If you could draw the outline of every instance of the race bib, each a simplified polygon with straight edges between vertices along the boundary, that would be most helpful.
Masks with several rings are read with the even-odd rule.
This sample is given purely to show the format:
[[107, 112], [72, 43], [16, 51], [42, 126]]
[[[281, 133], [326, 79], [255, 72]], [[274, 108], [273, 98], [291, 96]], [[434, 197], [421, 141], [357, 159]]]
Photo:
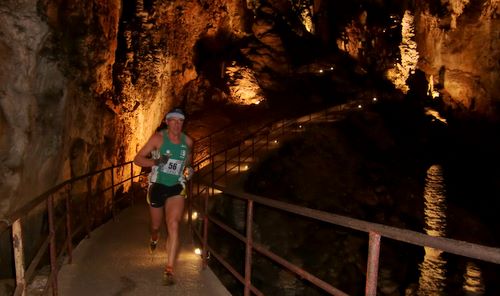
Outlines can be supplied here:
[[182, 160], [169, 159], [167, 163], [160, 168], [160, 170], [164, 173], [174, 175], [180, 175], [181, 173], [182, 164]]

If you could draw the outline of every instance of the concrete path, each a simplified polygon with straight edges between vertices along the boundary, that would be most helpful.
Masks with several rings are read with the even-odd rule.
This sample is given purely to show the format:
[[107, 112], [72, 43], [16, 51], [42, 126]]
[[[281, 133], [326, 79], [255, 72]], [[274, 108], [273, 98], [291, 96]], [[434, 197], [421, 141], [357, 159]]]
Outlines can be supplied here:
[[121, 212], [114, 221], [110, 221], [93, 231], [90, 239], [84, 239], [74, 250], [72, 264], [64, 264], [59, 274], [59, 295], [65, 296], [112, 295], [116, 296], [123, 295], [212, 295], [222, 296], [230, 294], [208, 267], [202, 270], [201, 256], [194, 254], [194, 246], [187, 225], [187, 216], [183, 221], [181, 227], [181, 248], [176, 268], [176, 284], [172, 286], [165, 286], [161, 284], [163, 268], [166, 262], [165, 235], [164, 229], [160, 240], [159, 247], [154, 254], [150, 254], [148, 246], [149, 238], [149, 216], [146, 203], [141, 201]]

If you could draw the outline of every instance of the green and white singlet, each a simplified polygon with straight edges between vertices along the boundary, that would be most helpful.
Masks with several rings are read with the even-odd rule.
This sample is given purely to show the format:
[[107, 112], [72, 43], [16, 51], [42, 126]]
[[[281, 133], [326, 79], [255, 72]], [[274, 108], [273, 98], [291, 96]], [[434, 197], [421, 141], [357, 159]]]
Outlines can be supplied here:
[[166, 164], [158, 166], [153, 166], [152, 169], [149, 180], [152, 183], [159, 183], [168, 186], [179, 184], [179, 178], [182, 176], [186, 160], [189, 152], [189, 148], [186, 143], [186, 135], [182, 132], [180, 144], [175, 144], [170, 141], [167, 130], [163, 130], [162, 132], [163, 142], [158, 152], [158, 150], [153, 153], [153, 158], [157, 159], [161, 155], [169, 155], [169, 159]]

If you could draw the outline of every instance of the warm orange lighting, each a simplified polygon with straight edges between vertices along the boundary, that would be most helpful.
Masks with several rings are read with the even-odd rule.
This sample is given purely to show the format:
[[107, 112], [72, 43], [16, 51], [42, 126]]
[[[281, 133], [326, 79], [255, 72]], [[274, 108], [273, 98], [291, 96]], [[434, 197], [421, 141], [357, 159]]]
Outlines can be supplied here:
[[406, 82], [410, 74], [414, 74], [416, 69], [419, 58], [419, 54], [417, 50], [417, 45], [414, 39], [414, 16], [407, 10], [404, 15], [401, 24], [401, 30], [402, 40], [399, 47], [400, 49], [401, 61], [394, 64], [394, 68], [388, 70], [386, 74], [387, 78], [395, 85], [395, 87], [406, 93], [408, 92], [409, 88]]
[[199, 248], [195, 248], [194, 253], [197, 255], [201, 255], [202, 254], [202, 250]]
[[[437, 165], [432, 165], [427, 171], [426, 182], [424, 190], [424, 200], [425, 198], [424, 208], [425, 232], [432, 236], [441, 237], [446, 235], [446, 205], [445, 201], [446, 195], [446, 190], [444, 186], [443, 172], [441, 166]], [[418, 295], [441, 295], [444, 287], [444, 281], [446, 277], [446, 268], [447, 261], [441, 255], [443, 251], [429, 247], [424, 247], [425, 253], [423, 262], [419, 266], [420, 274], [418, 291]]]
[[466, 269], [464, 276], [463, 290], [465, 291], [467, 295], [484, 295], [485, 289], [483, 282], [482, 276], [481, 269], [472, 262], [467, 262]]
[[262, 90], [259, 85], [257, 79], [255, 78], [253, 70], [246, 67], [239, 66], [234, 63], [233, 62], [233, 66], [226, 67], [226, 74], [229, 78], [229, 84], [230, 97], [229, 99], [232, 103], [240, 105], [250, 105], [254, 104], [257, 105], [265, 99], [262, 94]]
[[305, 9], [301, 11], [301, 19], [302, 23], [307, 31], [310, 33], [314, 33], [314, 25], [310, 11], [310, 9]]
[[433, 118], [442, 122], [446, 124], [447, 124], [447, 120], [440, 115], [438, 111], [435, 110], [428, 107], [426, 107], [425, 110], [425, 114], [428, 115], [432, 116]]

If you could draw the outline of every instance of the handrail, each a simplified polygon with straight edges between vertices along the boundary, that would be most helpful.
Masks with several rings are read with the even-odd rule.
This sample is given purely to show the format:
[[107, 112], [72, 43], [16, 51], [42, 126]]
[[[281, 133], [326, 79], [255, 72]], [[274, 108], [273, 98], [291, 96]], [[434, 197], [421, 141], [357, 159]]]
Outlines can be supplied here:
[[[82, 180], [87, 180], [86, 191], [81, 193], [86, 201], [86, 211], [90, 212], [95, 210], [92, 204], [92, 198], [105, 193], [110, 190], [112, 191], [110, 211], [114, 219], [115, 211], [115, 188], [124, 184], [125, 182], [130, 181], [132, 186], [135, 178], [145, 175], [141, 172], [134, 174], [134, 165], [132, 161], [128, 161], [120, 164], [116, 164], [75, 177], [64, 181], [52, 187], [39, 195], [23, 206], [15, 210], [0, 220], [0, 234], [3, 234], [7, 229], [12, 229], [12, 234], [11, 241], [14, 252], [14, 262], [16, 273], [16, 286], [14, 295], [22, 295], [26, 294], [27, 282], [33, 278], [38, 265], [46, 251], [49, 250], [51, 266], [52, 271], [49, 275], [45, 291], [50, 291], [49, 286], [52, 286], [52, 293], [57, 296], [57, 273], [59, 269], [57, 265], [59, 261], [54, 258], [61, 256], [64, 249], [57, 250], [55, 235], [63, 221], [54, 222], [54, 196], [58, 194], [65, 196], [63, 198], [66, 202], [66, 213], [65, 218], [66, 234], [63, 240], [63, 247], [67, 249], [69, 260], [71, 263], [72, 243], [73, 237], [83, 229], [89, 238], [91, 231], [91, 217], [85, 214], [84, 221], [73, 230], [71, 228], [72, 221], [71, 210], [71, 201], [73, 197], [71, 194], [71, 185]], [[23, 236], [21, 224], [24, 218], [35, 209], [46, 202], [46, 211], [48, 212], [49, 224], [49, 232], [46, 238], [39, 246], [28, 267], [25, 268], [23, 244]], [[92, 178], [100, 174], [109, 172], [111, 170], [111, 185], [100, 189], [92, 194]], [[196, 140], [197, 143], [208, 140], [210, 142], [208, 152], [212, 153], [213, 139], [216, 135], [221, 134], [231, 126], [224, 126], [211, 134]], [[121, 180], [115, 183], [115, 168], [123, 168], [130, 165], [130, 177]], [[232, 145], [236, 142], [232, 142], [222, 148], [218, 148], [220, 152], [227, 147]], [[60, 192], [66, 190], [66, 195]], [[127, 175], [124, 172], [122, 176]]]
[[[208, 252], [244, 286], [244, 296], [252, 294], [263, 295], [251, 282], [252, 250], [256, 251], [288, 269], [297, 275], [332, 295], [348, 295], [343, 292], [276, 254], [252, 239], [253, 215], [254, 202], [278, 210], [367, 233], [369, 241], [367, 259], [367, 270], [365, 288], [365, 295], [376, 296], [381, 237], [388, 238], [413, 245], [436, 248], [445, 252], [498, 264], [500, 264], [500, 248], [491, 247], [443, 237], [436, 237], [414, 231], [361, 220], [291, 204], [247, 193], [241, 190], [232, 188], [217, 181], [227, 177], [229, 172], [227, 162], [237, 162], [237, 172], [240, 172], [240, 160], [244, 157], [253, 157], [260, 151], [267, 151], [271, 142], [274, 138], [268, 136], [263, 140], [258, 133], [254, 133], [252, 139], [250, 156], [243, 155], [241, 147], [243, 143], [241, 142], [205, 157], [204, 161], [210, 160], [210, 167], [205, 171], [197, 167], [196, 183], [197, 191], [192, 193], [193, 202], [189, 202], [189, 218], [194, 210], [200, 210], [202, 222], [202, 232], [193, 226], [190, 219], [191, 229], [202, 245], [202, 252], [203, 266], [207, 266]], [[247, 204], [246, 224], [246, 230], [244, 235], [211, 215], [208, 211], [208, 199], [215, 195], [215, 190], [233, 198], [244, 200]], [[236, 238], [246, 245], [244, 275], [237, 272], [208, 242], [208, 233], [209, 221], [220, 229]], [[326, 110], [315, 118], [312, 114], [307, 118], [303, 117], [294, 121], [282, 121], [281, 125], [271, 124], [270, 130], [279, 132], [276, 138], [284, 136], [288, 133], [291, 126], [298, 123], [306, 123], [326, 120], [332, 110]], [[264, 147], [256, 148], [256, 141], [265, 141]], [[236, 155], [229, 157], [229, 151], [238, 149]], [[223, 167], [223, 171], [218, 176], [216, 170]], [[203, 202], [197, 206], [194, 201]]]
[[[116, 202], [115, 197], [115, 188], [130, 180], [132, 189], [134, 179], [145, 174], [141, 172], [134, 174], [134, 165], [132, 161], [122, 163], [94, 171], [64, 181], [56, 185], [39, 195], [23, 206], [15, 210], [0, 221], [0, 235], [9, 229], [13, 229], [11, 241], [14, 252], [14, 262], [16, 273], [16, 287], [13, 295], [25, 295], [28, 282], [34, 277], [35, 271], [41, 258], [48, 249], [49, 253], [51, 268], [45, 288], [45, 292], [52, 291], [53, 296], [58, 294], [57, 282], [57, 276], [61, 260], [56, 260], [66, 252], [69, 257], [67, 261], [71, 262], [72, 258], [73, 238], [83, 230], [90, 236], [92, 226], [90, 221], [92, 217], [88, 214], [95, 210], [92, 203], [92, 198], [111, 190], [111, 209], [108, 209], [114, 219]], [[25, 269], [24, 257], [22, 223], [27, 215], [45, 203], [45, 210], [48, 214], [49, 227], [46, 239], [39, 245], [38, 250]], [[212, 140], [215, 134], [221, 133], [228, 127], [223, 127], [212, 134], [198, 140], [209, 140], [209, 157], [201, 159], [215, 163], [215, 156], [227, 151], [237, 144], [239, 149], [241, 144], [252, 137], [252, 157], [255, 152], [255, 143], [254, 138], [267, 129], [273, 130], [273, 125], [278, 125], [284, 131], [288, 125], [285, 119], [276, 122], [266, 124], [241, 140], [236, 140], [213, 152], [212, 147]], [[80, 192], [86, 204], [83, 208], [88, 212], [75, 230], [71, 229], [71, 225], [76, 222], [72, 220], [71, 212], [72, 206], [71, 201], [73, 197], [71, 193], [72, 184], [86, 179], [86, 192]], [[111, 186], [107, 186], [92, 194], [92, 178], [106, 172], [111, 172]], [[55, 221], [55, 214], [54, 209], [57, 203], [56, 195], [65, 200], [65, 215], [59, 221]], [[115, 168], [124, 168], [130, 164], [130, 177], [124, 179], [115, 183]], [[56, 234], [61, 225], [65, 225], [65, 233], [62, 246], [57, 246]], [[313, 117], [312, 113], [308, 118], [296, 121], [303, 122], [310, 121]], [[200, 171], [202, 161], [198, 161], [194, 166]], [[258, 294], [254, 287], [249, 289]], [[238, 153], [238, 164], [240, 161], [240, 153]], [[244, 281], [248, 282], [248, 275]], [[268, 133], [265, 138], [269, 140]], [[268, 149], [269, 143], [265, 143]], [[224, 172], [227, 173], [227, 166]], [[123, 172], [122, 176], [127, 175]], [[133, 189], [130, 193], [133, 195]]]
[[[211, 134], [195, 140], [194, 149], [194, 163], [200, 164], [206, 162], [211, 155], [216, 154], [225, 150], [229, 147], [236, 145], [246, 139], [250, 138], [257, 133], [261, 131], [267, 127], [273, 124], [268, 122], [263, 124], [254, 131], [247, 135], [241, 138], [236, 139], [233, 141], [225, 144], [220, 147], [215, 147], [215, 142], [214, 138], [218, 135], [222, 135], [225, 131], [229, 130], [230, 126], [226, 126], [217, 130]], [[208, 141], [208, 148], [207, 146], [200, 144], [205, 141]], [[212, 146], [217, 150], [213, 151]], [[201, 159], [197, 158], [201, 157]]]
[[[97, 170], [66, 180], [52, 187], [23, 206], [11, 213], [1, 220], [0, 229], [0, 235], [10, 228], [12, 232], [11, 242], [14, 253], [14, 265], [16, 273], [16, 284], [14, 295], [26, 295], [27, 283], [34, 277], [36, 269], [44, 254], [48, 251], [51, 269], [44, 291], [52, 291], [53, 296], [58, 294], [57, 282], [60, 258], [65, 252], [70, 263], [72, 259], [73, 239], [85, 229], [87, 236], [90, 236], [91, 229], [89, 213], [94, 212], [91, 199], [96, 196], [101, 196], [111, 189], [111, 209], [108, 209], [114, 217], [116, 203], [122, 200], [115, 200], [116, 188], [122, 186], [130, 180], [130, 200], [133, 200], [133, 180], [145, 174], [141, 172], [134, 173], [133, 162], [129, 161], [124, 163]], [[48, 221], [48, 232], [45, 238], [35, 251], [26, 269], [24, 259], [28, 256], [24, 254], [22, 223], [26, 216], [45, 203], [45, 208], [39, 210], [47, 213]], [[83, 198], [87, 204], [84, 220], [72, 221], [72, 185], [83, 180], [87, 180], [87, 192]], [[99, 189], [96, 193], [92, 195], [92, 177], [111, 172], [111, 185]], [[120, 180], [115, 180], [115, 169], [121, 169], [130, 166], [130, 174], [122, 172]], [[56, 220], [55, 208], [59, 204], [63, 204], [64, 210], [63, 216]], [[60, 229], [66, 229], [62, 237], [56, 235]], [[76, 229], [72, 229], [72, 223], [79, 222]], [[58, 245], [58, 240], [62, 240], [62, 244]], [[65, 200], [59, 203], [58, 200]], [[45, 234], [41, 234], [42, 239]]]
[[[14, 211], [1, 220], [4, 224], [0, 226], [0, 233], [1, 233], [14, 223], [13, 222], [20, 218], [25, 214], [28, 213], [45, 200], [52, 194], [57, 192], [65, 186], [95, 175], [108, 171], [112, 169], [125, 166], [133, 163], [133, 161], [129, 161], [124, 163], [108, 167], [98, 170], [87, 173], [64, 181], [52, 187], [43, 193], [39, 195], [28, 203], [20, 208]], [[133, 177], [138, 177], [138, 175]]]
[[500, 248], [490, 247], [449, 238], [432, 236], [411, 230], [399, 228], [371, 222], [336, 214], [299, 206], [255, 195], [216, 184], [215, 183], [214, 188], [220, 190], [229, 195], [248, 200], [276, 209], [329, 223], [364, 232], [374, 232], [388, 238], [415, 245], [435, 248], [450, 253], [493, 263], [500, 264]]

